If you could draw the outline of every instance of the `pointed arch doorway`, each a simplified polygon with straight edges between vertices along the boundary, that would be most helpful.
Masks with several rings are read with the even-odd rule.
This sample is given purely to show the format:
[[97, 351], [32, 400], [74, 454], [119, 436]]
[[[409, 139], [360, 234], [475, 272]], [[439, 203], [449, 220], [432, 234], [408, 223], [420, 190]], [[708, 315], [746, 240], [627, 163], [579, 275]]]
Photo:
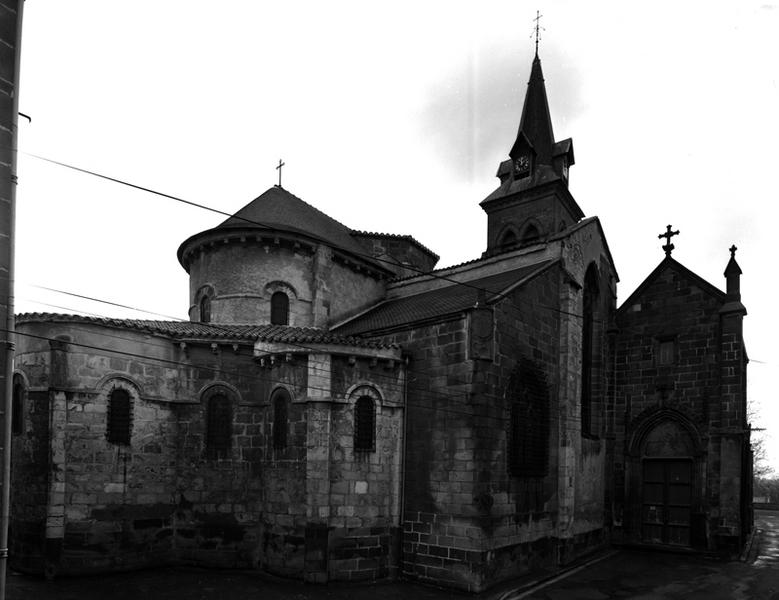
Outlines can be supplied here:
[[643, 543], [668, 546], [691, 547], [691, 535], [693, 507], [695, 443], [687, 430], [676, 422], [667, 420], [658, 424], [648, 432], [642, 445], [641, 470], [641, 537]]

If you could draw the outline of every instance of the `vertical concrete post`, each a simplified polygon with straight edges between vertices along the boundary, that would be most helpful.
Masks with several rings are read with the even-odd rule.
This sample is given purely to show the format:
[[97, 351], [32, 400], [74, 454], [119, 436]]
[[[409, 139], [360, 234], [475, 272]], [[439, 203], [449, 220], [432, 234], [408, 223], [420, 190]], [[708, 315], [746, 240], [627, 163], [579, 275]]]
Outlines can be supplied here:
[[0, 334], [0, 426], [0, 450], [2, 457], [0, 463], [2, 471], [0, 495], [0, 600], [5, 598], [6, 568], [8, 553], [8, 527], [10, 518], [11, 420], [13, 385], [14, 327], [13, 286], [14, 243], [17, 146], [18, 91], [23, 5], [23, 0], [1, 0], [0, 5]]

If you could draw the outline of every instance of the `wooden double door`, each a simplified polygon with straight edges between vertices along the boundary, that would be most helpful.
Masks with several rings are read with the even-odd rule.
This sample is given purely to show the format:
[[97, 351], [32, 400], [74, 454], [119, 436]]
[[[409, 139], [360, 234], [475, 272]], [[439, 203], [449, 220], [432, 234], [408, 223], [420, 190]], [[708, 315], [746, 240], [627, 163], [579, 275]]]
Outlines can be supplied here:
[[676, 546], [690, 546], [692, 491], [692, 461], [687, 459], [643, 459], [642, 467], [642, 541], [646, 543]]

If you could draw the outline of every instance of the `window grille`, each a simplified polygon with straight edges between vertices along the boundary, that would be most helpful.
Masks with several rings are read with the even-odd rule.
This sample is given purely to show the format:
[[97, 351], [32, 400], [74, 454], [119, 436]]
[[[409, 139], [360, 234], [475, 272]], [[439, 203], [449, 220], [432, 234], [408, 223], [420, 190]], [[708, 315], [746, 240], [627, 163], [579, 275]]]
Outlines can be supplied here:
[[107, 439], [109, 443], [130, 445], [132, 424], [132, 410], [131, 397], [127, 390], [120, 388], [115, 388], [110, 393], [108, 405]]
[[368, 396], [362, 396], [356, 400], [354, 411], [354, 450], [361, 451], [375, 451], [375, 405], [373, 399]]

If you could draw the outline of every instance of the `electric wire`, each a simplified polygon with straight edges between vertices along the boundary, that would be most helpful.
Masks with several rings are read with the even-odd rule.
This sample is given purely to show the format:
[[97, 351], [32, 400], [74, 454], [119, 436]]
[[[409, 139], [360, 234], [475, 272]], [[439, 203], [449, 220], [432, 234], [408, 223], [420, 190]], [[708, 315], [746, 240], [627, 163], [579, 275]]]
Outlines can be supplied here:
[[[4, 329], [0, 329], [0, 332], [11, 333], [38, 340], [63, 343], [91, 350], [105, 352], [138, 359], [139, 363], [145, 365], [154, 365], [161, 363], [190, 369], [194, 368], [221, 374], [233, 375], [237, 378], [289, 385], [288, 381], [247, 374], [209, 365], [186, 362], [154, 357], [122, 350], [107, 348], [79, 342], [62, 340], [53, 337]], [[484, 413], [486, 408], [498, 408], [473, 405], [473, 409], [483, 409], [469, 411], [453, 409], [449, 407], [431, 406], [416, 403], [410, 403], [406, 397], [405, 405], [418, 409], [461, 416], [470, 419], [485, 419], [489, 421], [495, 421], [505, 426], [507, 422], [504, 416], [499, 417]], [[326, 392], [332, 392], [329, 388], [313, 386], [307, 386], [307, 389]], [[497, 399], [500, 397], [484, 394], [485, 399]], [[133, 379], [122, 373], [116, 373], [116, 376], [122, 376], [131, 380]], [[218, 385], [222, 381], [214, 379], [213, 384]], [[259, 408], [267, 403], [264, 402], [255, 406]], [[577, 423], [575, 419], [571, 417], [570, 422]], [[397, 383], [399, 390], [404, 386]], [[424, 395], [420, 395], [420, 399], [425, 399]], [[429, 396], [427, 400], [434, 401]]]
[[[463, 396], [467, 396], [468, 392], [457, 392], [449, 393], [432, 391], [426, 388], [410, 388], [413, 391], [419, 391], [425, 393], [433, 393], [445, 398]], [[417, 377], [412, 380], [417, 381], [419, 377], [434, 377], [442, 375], [434, 375], [428, 372], [420, 371], [408, 365], [406, 367], [406, 373]], [[447, 386], [466, 385], [472, 385], [474, 382], [453, 377], [447, 373]], [[205, 325], [211, 328], [224, 331], [232, 340], [235, 332], [227, 327], [218, 324], [208, 323]], [[299, 342], [283, 342], [284, 344], [313, 352], [320, 351], [316, 348]], [[387, 379], [392, 384], [397, 380], [394, 376], [375, 373], [371, 377], [383, 379]], [[114, 335], [104, 334], [105, 336], [130, 342], [136, 342], [136, 340], [118, 335]], [[98, 315], [98, 318], [105, 319], [109, 321], [123, 321], [126, 319], [116, 319], [111, 317]], [[161, 331], [156, 332], [159, 336], [168, 336], [175, 340], [175, 335], [167, 334]], [[111, 323], [105, 323], [101, 325], [110, 326], [121, 327], [121, 324]], [[167, 345], [153, 344], [149, 344], [162, 348], [167, 348]], [[189, 321], [180, 320], [180, 322], [188, 323]], [[92, 299], [98, 302], [98, 299]], [[207, 343], [204, 339], [203, 343]], [[139, 328], [138, 331], [143, 330]]]
[[[251, 219], [234, 214], [199, 203], [133, 183], [60, 161], [24, 151], [19, 152], [36, 159], [60, 166], [84, 174], [115, 183], [181, 203], [217, 214], [242, 221], [248, 224], [268, 229], [274, 229], [273, 226]], [[416, 272], [418, 276], [427, 276], [481, 292], [492, 294], [494, 299], [507, 297], [502, 294], [442, 275], [437, 274], [435, 270], [427, 271], [411, 266], [403, 266], [409, 270]], [[368, 254], [350, 250], [349, 252], [366, 260], [397, 266], [395, 262]], [[446, 270], [458, 267], [458, 265], [446, 267]], [[578, 316], [572, 312], [572, 316]]]

